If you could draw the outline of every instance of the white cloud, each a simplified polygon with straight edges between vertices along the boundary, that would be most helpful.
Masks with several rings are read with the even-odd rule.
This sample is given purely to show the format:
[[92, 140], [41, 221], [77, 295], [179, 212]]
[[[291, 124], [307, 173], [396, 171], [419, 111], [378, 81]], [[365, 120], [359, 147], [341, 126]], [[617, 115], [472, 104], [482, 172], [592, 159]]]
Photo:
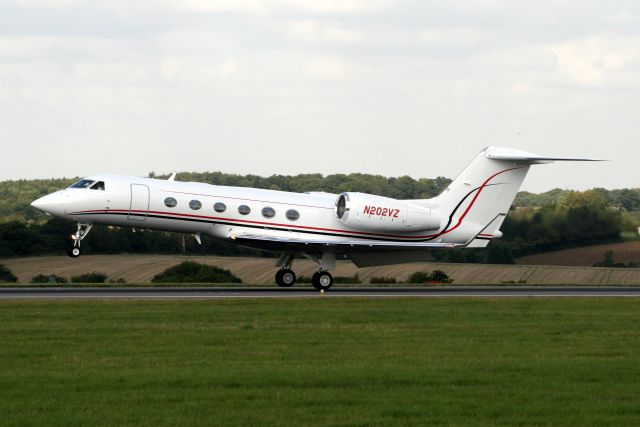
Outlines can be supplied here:
[[[427, 2], [416, 0], [272, 0], [114, 0], [106, 3], [80, 0], [8, 0], [0, 3], [0, 145], [10, 140], [15, 150], [4, 150], [0, 179], [92, 173], [97, 170], [141, 174], [153, 170], [223, 170], [239, 173], [271, 174], [277, 164], [281, 173], [355, 171], [420, 177], [451, 176], [485, 145], [511, 145], [545, 154], [587, 155], [620, 158], [620, 163], [598, 165], [590, 174], [563, 175], [562, 181], [545, 173], [527, 181], [527, 188], [538, 190], [559, 185], [573, 187], [637, 185], [633, 160], [638, 155], [640, 96], [640, 26], [635, 25], [640, 7], [630, 0], [619, 0], [613, 5], [593, 0], [559, 2], [547, 0], [524, 4], [500, 0], [461, 0], [453, 2]], [[49, 161], [61, 152], [92, 152], [74, 164]], [[239, 152], [250, 153], [239, 162], [230, 162]], [[309, 158], [308, 146], [321, 147]], [[443, 159], [448, 161], [425, 163], [425, 159]], [[605, 140], [607, 153], [599, 152]]]
[[318, 56], [307, 61], [305, 70], [313, 77], [324, 79], [339, 80], [344, 80], [347, 76], [347, 66], [337, 59], [330, 57], [324, 57]]
[[[193, 12], [233, 12], [256, 13], [277, 13], [289, 11], [299, 11], [309, 13], [336, 14], [350, 14], [366, 12], [381, 11], [390, 7], [390, 0], [113, 0], [94, 6], [103, 9], [123, 11], [139, 11], [143, 10], [152, 11]], [[5, 4], [24, 9], [62, 9], [87, 7], [87, 2], [83, 0], [6, 0]]]
[[308, 19], [295, 21], [288, 24], [288, 36], [295, 41], [310, 43], [333, 43], [352, 44], [362, 42], [365, 38], [362, 32], [350, 29], [342, 28], [340, 26], [330, 25], [322, 21]]
[[630, 84], [634, 86], [640, 85], [640, 82], [634, 81], [636, 76], [632, 79], [626, 78], [622, 72], [627, 65], [637, 63], [640, 59], [640, 36], [626, 36], [610, 34], [599, 34], [577, 40], [559, 43], [550, 46], [549, 50], [557, 56], [558, 68], [561, 73], [577, 84], [586, 85], [611, 85], [618, 86]]

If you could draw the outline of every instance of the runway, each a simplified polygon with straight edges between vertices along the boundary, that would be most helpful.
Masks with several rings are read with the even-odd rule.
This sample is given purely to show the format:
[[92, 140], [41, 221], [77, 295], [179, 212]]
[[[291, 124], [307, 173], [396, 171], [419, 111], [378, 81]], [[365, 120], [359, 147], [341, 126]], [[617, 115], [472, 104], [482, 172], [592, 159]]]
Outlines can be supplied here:
[[206, 299], [239, 298], [319, 298], [352, 297], [375, 298], [419, 297], [426, 298], [449, 297], [630, 297], [640, 297], [640, 287], [606, 286], [599, 287], [589, 286], [452, 286], [430, 287], [335, 287], [323, 294], [310, 287], [279, 288], [275, 287], [119, 287], [101, 287], [82, 288], [60, 287], [8, 287], [0, 288], [0, 299]]

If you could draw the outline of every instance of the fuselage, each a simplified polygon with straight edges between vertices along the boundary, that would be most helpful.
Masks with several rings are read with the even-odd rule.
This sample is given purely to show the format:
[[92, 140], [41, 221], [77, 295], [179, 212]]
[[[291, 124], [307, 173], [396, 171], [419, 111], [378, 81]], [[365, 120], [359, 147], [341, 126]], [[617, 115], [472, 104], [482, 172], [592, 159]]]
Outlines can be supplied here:
[[[419, 241], [431, 239], [438, 236], [438, 230], [413, 232], [407, 227], [407, 232], [368, 231], [347, 226], [336, 215], [336, 201], [340, 195], [320, 192], [298, 193], [261, 189], [212, 185], [201, 183], [172, 181], [128, 176], [108, 175], [96, 175], [85, 178], [86, 184], [73, 186], [46, 196], [33, 202], [33, 206], [55, 216], [77, 222], [142, 228], [194, 234], [203, 234], [222, 239], [229, 239], [249, 233], [273, 237], [294, 238], [301, 235], [304, 239], [335, 240], [371, 239], [385, 241]], [[448, 237], [455, 241], [455, 233]], [[264, 247], [258, 242], [254, 247]], [[382, 207], [379, 212], [387, 213]], [[416, 201], [416, 209], [421, 201]]]

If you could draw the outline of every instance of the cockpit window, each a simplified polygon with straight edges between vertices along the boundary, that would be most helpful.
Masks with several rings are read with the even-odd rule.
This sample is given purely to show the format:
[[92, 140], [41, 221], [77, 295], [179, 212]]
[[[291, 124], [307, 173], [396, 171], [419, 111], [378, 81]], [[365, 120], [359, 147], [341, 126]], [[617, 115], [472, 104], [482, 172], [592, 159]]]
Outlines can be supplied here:
[[105, 189], [105, 183], [102, 181], [98, 181], [89, 188], [93, 190], [97, 190], [104, 191]]
[[79, 181], [71, 186], [70, 188], [74, 188], [83, 189], [87, 188], [92, 185], [95, 181], [86, 179], [83, 179]]

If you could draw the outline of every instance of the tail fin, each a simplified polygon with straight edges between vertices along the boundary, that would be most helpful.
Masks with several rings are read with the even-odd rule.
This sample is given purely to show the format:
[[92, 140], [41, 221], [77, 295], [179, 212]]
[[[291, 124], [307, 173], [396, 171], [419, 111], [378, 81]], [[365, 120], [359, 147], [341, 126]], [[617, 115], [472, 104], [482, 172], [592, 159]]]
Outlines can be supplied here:
[[[501, 237], [500, 227], [531, 165], [565, 160], [580, 161], [593, 161], [597, 159], [564, 158], [541, 156], [518, 150], [507, 148], [488, 147], [481, 151], [476, 157], [433, 202], [438, 202], [438, 208], [445, 218], [445, 225], [442, 231], [446, 236], [446, 242], [467, 243], [472, 247], [484, 247], [492, 238]], [[476, 236], [470, 242], [469, 236]]]

